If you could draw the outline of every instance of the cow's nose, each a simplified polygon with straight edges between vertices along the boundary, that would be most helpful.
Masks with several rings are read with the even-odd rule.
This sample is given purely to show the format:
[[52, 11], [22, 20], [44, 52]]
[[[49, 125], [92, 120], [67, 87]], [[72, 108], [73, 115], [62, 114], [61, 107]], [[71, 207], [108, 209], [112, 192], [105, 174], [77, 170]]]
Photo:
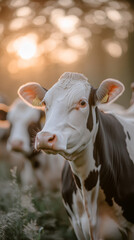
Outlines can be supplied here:
[[24, 145], [23, 141], [19, 140], [15, 140], [10, 143], [11, 145], [11, 150], [16, 151], [22, 151], [23, 147], [23, 143]]
[[47, 132], [39, 132], [36, 136], [35, 144], [35, 148], [38, 150], [43, 149], [54, 149], [54, 147], [57, 141], [57, 136], [54, 134]]

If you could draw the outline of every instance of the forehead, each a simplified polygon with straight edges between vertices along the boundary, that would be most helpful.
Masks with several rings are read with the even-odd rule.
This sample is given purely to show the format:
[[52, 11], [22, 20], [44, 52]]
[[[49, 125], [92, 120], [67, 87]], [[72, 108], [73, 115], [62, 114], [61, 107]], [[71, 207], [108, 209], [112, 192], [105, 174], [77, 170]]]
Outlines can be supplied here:
[[12, 121], [18, 120], [22, 122], [23, 121], [27, 122], [32, 121], [38, 121], [40, 116], [40, 114], [39, 110], [32, 108], [27, 105], [22, 101], [19, 99], [17, 99], [13, 104], [10, 109], [9, 113], [8, 114], [8, 118], [11, 122]]
[[63, 74], [57, 83], [46, 93], [45, 100], [51, 102], [54, 100], [65, 100], [69, 101], [74, 102], [78, 100], [83, 97], [87, 98], [88, 100], [91, 87], [87, 79], [84, 75], [75, 73], [65, 73], [67, 74]]

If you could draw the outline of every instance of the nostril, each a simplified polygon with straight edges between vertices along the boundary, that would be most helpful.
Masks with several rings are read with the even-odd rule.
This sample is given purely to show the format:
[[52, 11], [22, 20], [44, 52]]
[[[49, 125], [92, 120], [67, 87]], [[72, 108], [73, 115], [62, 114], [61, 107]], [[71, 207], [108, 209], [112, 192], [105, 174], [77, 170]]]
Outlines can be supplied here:
[[57, 138], [56, 134], [52, 134], [48, 132], [39, 132], [36, 136], [35, 144], [35, 148], [38, 150], [41, 149], [50, 149], [54, 148], [55, 144], [56, 144]]
[[52, 135], [48, 140], [48, 142], [54, 142], [52, 141], [56, 140], [56, 135]]

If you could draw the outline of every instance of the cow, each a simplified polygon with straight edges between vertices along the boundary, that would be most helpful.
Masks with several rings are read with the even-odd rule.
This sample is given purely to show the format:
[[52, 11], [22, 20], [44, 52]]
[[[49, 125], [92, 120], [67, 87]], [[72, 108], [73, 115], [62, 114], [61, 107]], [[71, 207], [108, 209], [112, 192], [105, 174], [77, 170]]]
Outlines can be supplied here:
[[62, 175], [63, 186], [62, 193], [67, 212], [74, 222], [73, 226], [78, 239], [89, 239], [94, 240], [103, 239], [104, 235], [101, 235], [101, 225], [104, 219], [110, 218], [118, 227], [122, 234], [124, 239], [134, 239], [134, 150], [133, 146], [134, 140], [134, 119], [115, 113], [107, 113], [103, 112], [98, 108], [98, 104], [106, 104], [115, 101], [123, 92], [125, 88], [123, 84], [119, 81], [111, 78], [104, 80], [97, 89], [93, 88], [90, 84], [88, 80], [83, 74], [77, 73], [66, 72], [60, 78], [47, 92], [39, 83], [28, 83], [20, 87], [18, 91], [19, 96], [28, 104], [33, 107], [45, 109], [46, 120], [45, 124], [41, 131], [37, 133], [35, 140], [35, 149], [44, 151], [50, 154], [60, 154], [67, 160]]
[[[60, 175], [56, 172], [61, 171], [64, 163], [61, 156], [55, 156], [51, 155], [43, 154], [39, 151], [35, 151], [33, 147], [34, 138], [36, 134], [41, 128], [42, 122], [44, 122], [45, 118], [43, 111], [31, 108], [27, 105], [19, 98], [17, 98], [10, 107], [0, 105], [0, 110], [4, 112], [5, 111], [6, 118], [6, 122], [10, 124], [9, 136], [7, 140], [7, 150], [12, 153], [12, 157], [16, 159], [17, 161], [16, 165], [22, 169], [20, 173], [23, 186], [29, 185], [36, 186], [43, 190], [46, 189], [58, 190], [60, 186]], [[56, 162], [55, 166], [52, 164], [55, 157]], [[4, 118], [3, 123], [4, 125]]]

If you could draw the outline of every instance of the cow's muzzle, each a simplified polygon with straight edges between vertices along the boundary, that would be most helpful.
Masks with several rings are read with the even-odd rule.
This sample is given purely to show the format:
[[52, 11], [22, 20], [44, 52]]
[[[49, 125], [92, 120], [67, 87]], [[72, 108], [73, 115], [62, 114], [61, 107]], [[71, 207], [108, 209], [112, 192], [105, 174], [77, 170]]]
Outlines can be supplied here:
[[23, 150], [24, 142], [20, 140], [15, 140], [11, 142], [9, 140], [10, 151], [23, 152]]
[[57, 136], [54, 134], [52, 134], [48, 132], [40, 132], [36, 135], [35, 144], [35, 149], [38, 150], [54, 150], [55, 148], [55, 147], [57, 140]]

